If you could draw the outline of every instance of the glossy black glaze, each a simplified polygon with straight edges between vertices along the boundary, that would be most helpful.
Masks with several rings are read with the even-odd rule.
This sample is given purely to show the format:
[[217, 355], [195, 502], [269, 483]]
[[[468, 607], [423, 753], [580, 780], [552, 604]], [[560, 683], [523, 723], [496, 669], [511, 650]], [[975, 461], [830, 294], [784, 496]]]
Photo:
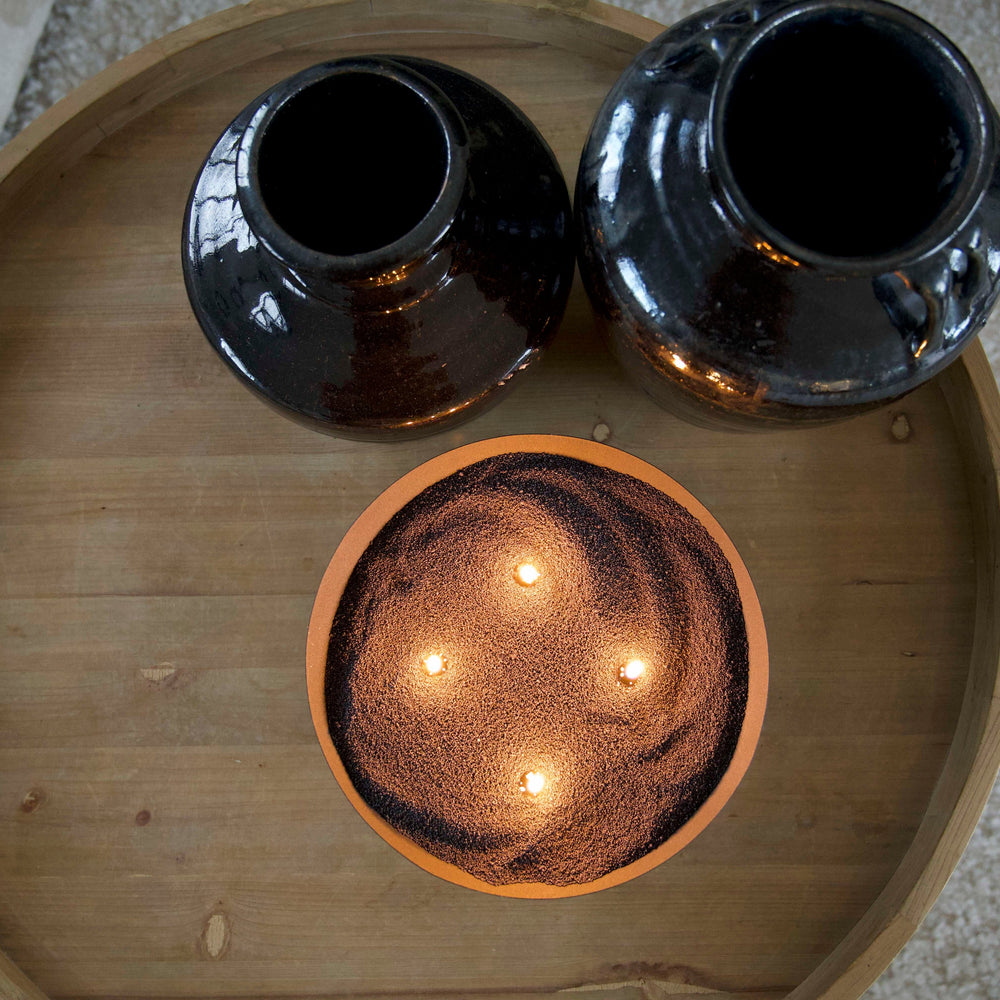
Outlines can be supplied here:
[[495, 402], [511, 378], [535, 358], [553, 334], [563, 313], [572, 277], [573, 249], [569, 195], [553, 154], [526, 117], [499, 93], [466, 73], [426, 60], [392, 55], [339, 60], [310, 68], [279, 84], [246, 108], [221, 136], [195, 180], [184, 222], [183, 271], [194, 311], [210, 343], [241, 381], [284, 412], [318, 429], [361, 439], [396, 439], [441, 430]]
[[951, 43], [917, 16], [877, 0], [732, 0], [688, 18], [652, 41], [625, 71], [600, 109], [583, 152], [576, 191], [581, 272], [617, 356], [632, 376], [661, 404], [699, 423], [752, 427], [834, 419], [863, 411], [906, 393], [944, 368], [983, 324], [1000, 290], [1000, 174], [997, 116], [969, 65]]

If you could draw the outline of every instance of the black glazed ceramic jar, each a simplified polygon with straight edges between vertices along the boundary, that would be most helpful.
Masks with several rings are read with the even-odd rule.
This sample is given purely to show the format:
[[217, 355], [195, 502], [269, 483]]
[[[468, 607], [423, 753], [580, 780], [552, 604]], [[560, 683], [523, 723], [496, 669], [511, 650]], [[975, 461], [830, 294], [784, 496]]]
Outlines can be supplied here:
[[498, 92], [468, 74], [428, 60], [388, 55], [338, 60], [312, 67], [276, 85], [235, 118], [208, 156], [193, 186], [184, 225], [183, 268], [191, 305], [210, 343], [241, 381], [284, 412], [318, 429], [360, 439], [394, 439], [434, 432], [470, 416], [498, 398], [513, 376], [531, 362], [551, 338], [563, 312], [572, 277], [574, 252], [568, 191], [552, 153], [528, 119]]
[[997, 116], [970, 66], [950, 42], [919, 17], [879, 0], [736, 0], [708, 8], [664, 33], [642, 50], [613, 88], [598, 114], [582, 155], [575, 198], [584, 282], [622, 365], [660, 404], [698, 423], [754, 427], [836, 419], [866, 410], [906, 393], [944, 368], [984, 323], [1000, 289], [1000, 171]]

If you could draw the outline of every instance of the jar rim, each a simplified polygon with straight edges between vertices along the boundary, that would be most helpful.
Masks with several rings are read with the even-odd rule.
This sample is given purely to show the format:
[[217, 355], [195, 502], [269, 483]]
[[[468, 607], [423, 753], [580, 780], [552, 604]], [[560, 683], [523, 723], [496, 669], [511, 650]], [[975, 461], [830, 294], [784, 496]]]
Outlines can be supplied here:
[[[347, 280], [383, 274], [428, 254], [440, 241], [455, 218], [465, 188], [468, 159], [468, 136], [462, 117], [446, 94], [407, 60], [378, 55], [337, 59], [312, 66], [278, 83], [255, 102], [257, 106], [239, 140], [236, 163], [236, 187], [242, 213], [255, 236], [267, 251], [295, 272], [336, 280]], [[406, 88], [421, 101], [440, 129], [444, 150], [443, 178], [438, 194], [418, 222], [395, 240], [375, 248], [354, 253], [340, 254], [317, 250], [296, 238], [274, 218], [262, 194], [259, 173], [261, 149], [271, 123], [287, 104], [307, 90], [330, 79], [348, 74], [382, 78]]]
[[[936, 251], [966, 223], [988, 186], [992, 163], [989, 154], [996, 142], [993, 110], [983, 85], [965, 56], [945, 35], [921, 17], [884, 0], [799, 0], [766, 17], [734, 45], [713, 88], [709, 111], [708, 152], [716, 171], [726, 206], [738, 223], [752, 232], [760, 244], [784, 259], [841, 274], [872, 275], [887, 272]], [[969, 115], [969, 155], [958, 184], [934, 219], [914, 236], [889, 252], [862, 256], [843, 256], [816, 250], [791, 239], [765, 219], [751, 203], [736, 179], [727, 149], [724, 132], [727, 111], [736, 80], [757, 48], [787, 27], [817, 21], [833, 13], [856, 13], [871, 22], [904, 33], [938, 55], [936, 68], [945, 71], [952, 84], [957, 103]]]

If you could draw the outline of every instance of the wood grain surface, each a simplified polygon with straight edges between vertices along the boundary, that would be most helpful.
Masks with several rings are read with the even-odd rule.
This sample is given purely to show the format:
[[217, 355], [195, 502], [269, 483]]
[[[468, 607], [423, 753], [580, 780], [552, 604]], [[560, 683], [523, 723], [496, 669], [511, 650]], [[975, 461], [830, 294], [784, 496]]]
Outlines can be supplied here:
[[[897, 951], [939, 891], [973, 828], [1000, 758], [996, 606], [998, 398], [981, 350], [893, 407], [836, 427], [740, 436], [688, 427], [661, 411], [622, 378], [599, 340], [578, 286], [553, 351], [496, 409], [453, 432], [406, 445], [363, 445], [321, 436], [282, 418], [243, 391], [214, 355], [189, 312], [179, 266], [180, 223], [187, 191], [211, 142], [245, 104], [275, 81], [317, 60], [361, 51], [394, 51], [436, 58], [477, 74], [518, 102], [553, 146], [570, 184], [593, 112], [633, 52], [659, 29], [634, 15], [587, 3], [558, 8], [464, 0], [364, 3], [267, 3], [230, 10], [145, 49], [102, 74], [0, 151], [0, 719], [0, 949], [0, 997], [124, 997], [516, 997], [569, 991], [593, 998], [727, 997], [858, 997]], [[304, 644], [311, 603], [327, 561], [349, 525], [375, 495], [418, 463], [456, 445], [504, 433], [605, 434], [612, 444], [660, 467], [708, 505], [740, 550], [758, 588], [769, 636], [772, 689], [758, 753], [743, 783], [713, 825], [678, 856], [632, 883], [586, 897], [541, 902], [485, 896], [435, 879], [404, 860], [369, 830], [339, 791], [313, 734], [305, 692]]]

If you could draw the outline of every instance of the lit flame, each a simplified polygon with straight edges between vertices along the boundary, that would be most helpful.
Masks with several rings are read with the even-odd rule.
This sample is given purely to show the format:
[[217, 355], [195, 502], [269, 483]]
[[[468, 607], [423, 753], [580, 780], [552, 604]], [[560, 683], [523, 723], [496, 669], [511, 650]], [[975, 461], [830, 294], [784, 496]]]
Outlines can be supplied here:
[[633, 659], [621, 667], [619, 671], [619, 680], [626, 685], [630, 686], [636, 682], [644, 673], [646, 669], [646, 664], [640, 659]]
[[423, 665], [427, 673], [431, 676], [436, 676], [444, 671], [446, 664], [445, 658], [438, 654], [432, 654], [423, 659]]
[[515, 579], [523, 586], [531, 586], [538, 580], [540, 574], [536, 567], [530, 563], [525, 563], [518, 566], [515, 572]]
[[676, 353], [672, 353], [670, 356], [671, 362], [677, 369], [682, 371], [687, 369], [688, 366], [685, 360]]
[[530, 771], [521, 776], [519, 788], [520, 792], [535, 797], [541, 792], [545, 785], [545, 777], [542, 773], [535, 771]]

